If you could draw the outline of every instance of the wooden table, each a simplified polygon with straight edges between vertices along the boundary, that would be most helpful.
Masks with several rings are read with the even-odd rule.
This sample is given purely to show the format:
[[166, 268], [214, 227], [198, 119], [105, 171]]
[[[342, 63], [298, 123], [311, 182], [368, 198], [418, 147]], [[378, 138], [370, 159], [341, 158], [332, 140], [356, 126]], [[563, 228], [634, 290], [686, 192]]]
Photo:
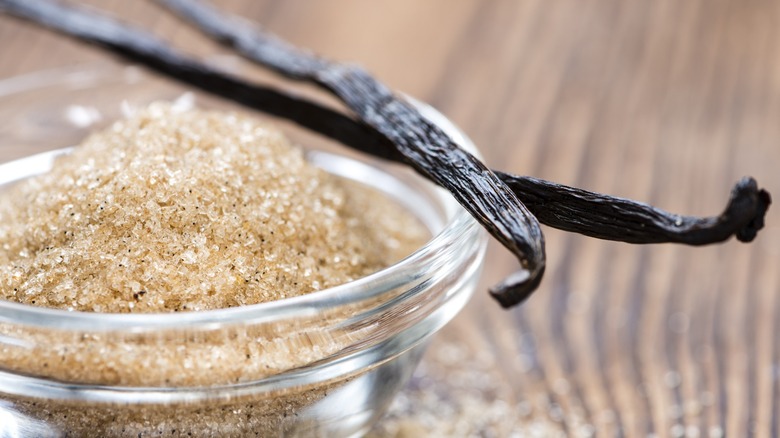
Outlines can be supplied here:
[[[479, 146], [490, 166], [649, 202], [676, 213], [714, 216], [723, 208], [731, 185], [742, 175], [752, 175], [771, 192], [780, 193], [780, 2], [753, 0], [652, 1], [502, 0], [273, 1], [229, 0], [219, 4], [256, 21], [293, 42], [332, 58], [359, 61], [391, 86], [433, 104], [463, 128]], [[600, 241], [547, 229], [548, 276], [538, 292], [522, 307], [504, 312], [487, 295], [485, 289], [515, 268], [515, 260], [498, 245], [491, 246], [481, 288], [465, 310], [434, 342], [411, 386], [399, 396], [374, 436], [551, 436], [763, 437], [780, 436], [780, 215], [770, 209], [766, 229], [749, 246], [733, 241], [700, 249], [673, 245], [639, 246]], [[101, 52], [6, 18], [0, 18], [0, 78], [106, 58]], [[193, 53], [208, 56], [221, 50], [148, 1], [92, 1], [95, 5], [147, 27]]]

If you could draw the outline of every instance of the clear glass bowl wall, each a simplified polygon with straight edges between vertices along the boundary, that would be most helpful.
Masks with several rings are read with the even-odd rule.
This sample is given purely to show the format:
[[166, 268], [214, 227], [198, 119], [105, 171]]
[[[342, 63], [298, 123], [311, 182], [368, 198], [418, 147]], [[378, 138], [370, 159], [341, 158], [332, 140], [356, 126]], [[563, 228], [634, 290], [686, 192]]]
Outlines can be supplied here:
[[[404, 168], [347, 152], [337, 153], [309, 150], [309, 159], [327, 171], [370, 185], [403, 204], [429, 227], [434, 237], [419, 250], [393, 266], [353, 282], [300, 297], [244, 307], [202, 312], [145, 315], [93, 314], [40, 308], [0, 301], [0, 436], [280, 436], [353, 436], [363, 434], [379, 418], [395, 394], [409, 378], [431, 336], [464, 307], [478, 280], [486, 244], [486, 233], [446, 194]], [[0, 166], [0, 184], [7, 184], [48, 170], [61, 147], [79, 142], [90, 130], [121, 117], [121, 108], [180, 97], [185, 88], [148, 76], [136, 68], [100, 64], [38, 73], [0, 81], [0, 147], [4, 159], [23, 157]], [[250, 343], [263, 352], [254, 359], [252, 370], [237, 379], [231, 372], [231, 353], [244, 351]], [[420, 110], [469, 149], [474, 147], [458, 129], [433, 109], [418, 103]], [[122, 386], [123, 376], [139, 366], [148, 371], [145, 385]], [[269, 373], [270, 361], [292, 355], [303, 365]], [[195, 385], [179, 385], [177, 369], [201, 377]], [[313, 139], [290, 124], [282, 125], [294, 139]], [[226, 104], [196, 94], [199, 105], [224, 108]], [[93, 370], [114, 369], [113, 380]], [[314, 146], [334, 149], [317, 139]]]

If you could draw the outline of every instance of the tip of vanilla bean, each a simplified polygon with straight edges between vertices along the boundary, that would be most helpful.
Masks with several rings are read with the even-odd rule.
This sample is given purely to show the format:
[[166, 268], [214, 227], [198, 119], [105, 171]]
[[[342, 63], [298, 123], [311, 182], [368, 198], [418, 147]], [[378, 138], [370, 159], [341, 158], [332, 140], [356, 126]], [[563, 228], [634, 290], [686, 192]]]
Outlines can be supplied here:
[[739, 229], [735, 233], [737, 239], [742, 242], [751, 242], [755, 238], [757, 234], [764, 226], [764, 219], [767, 211], [771, 203], [771, 195], [764, 189], [759, 189], [755, 180], [750, 177], [744, 177], [737, 185], [734, 190], [732, 197], [732, 204], [739, 198], [747, 199], [753, 206], [753, 213], [747, 222]]
[[500, 283], [490, 288], [490, 295], [504, 308], [509, 308], [520, 304], [526, 300], [538, 287], [542, 279], [544, 271], [544, 264], [535, 271], [530, 271], [526, 269], [521, 269], [509, 275]]

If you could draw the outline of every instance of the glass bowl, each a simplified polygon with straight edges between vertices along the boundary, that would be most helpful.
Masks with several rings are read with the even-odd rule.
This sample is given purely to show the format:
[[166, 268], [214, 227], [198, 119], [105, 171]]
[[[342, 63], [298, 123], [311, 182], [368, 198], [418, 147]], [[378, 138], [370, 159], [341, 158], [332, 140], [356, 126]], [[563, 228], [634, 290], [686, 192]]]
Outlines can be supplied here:
[[[413, 372], [433, 334], [464, 306], [475, 288], [482, 265], [487, 233], [447, 194], [403, 167], [345, 152], [327, 152], [334, 147], [286, 125], [285, 131], [315, 147], [306, 153], [311, 161], [329, 172], [367, 184], [401, 203], [430, 229], [433, 237], [422, 247], [398, 263], [366, 277], [339, 286], [298, 297], [267, 303], [212, 311], [160, 314], [101, 314], [50, 309], [0, 301], [0, 436], [360, 436], [372, 426]], [[48, 171], [62, 147], [78, 142], [91, 129], [120, 117], [122, 107], [175, 98], [186, 90], [177, 85], [145, 74], [136, 68], [100, 64], [40, 73], [0, 81], [0, 115], [7, 122], [0, 132], [0, 154], [4, 159], [26, 156], [0, 165], [0, 186]], [[461, 132], [432, 108], [416, 102], [421, 111], [467, 148], [475, 148]], [[143, 385], [123, 385], [123, 374], [140, 369], [148, 374]], [[178, 373], [199, 376], [196, 384], [178, 384]], [[200, 106], [210, 107], [226, 105], [196, 94]], [[295, 358], [296, 366], [278, 368], [285, 358]], [[112, 370], [115, 378], [106, 380], [106, 369]], [[235, 367], [242, 367], [242, 378], [236, 378]]]

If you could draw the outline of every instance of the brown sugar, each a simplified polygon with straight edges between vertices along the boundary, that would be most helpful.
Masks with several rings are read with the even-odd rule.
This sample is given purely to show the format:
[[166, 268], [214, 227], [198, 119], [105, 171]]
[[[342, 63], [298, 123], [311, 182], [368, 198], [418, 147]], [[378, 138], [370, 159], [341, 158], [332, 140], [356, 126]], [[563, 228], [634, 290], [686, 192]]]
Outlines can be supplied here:
[[111, 313], [192, 311], [232, 307], [292, 297], [344, 283], [386, 267], [421, 246], [427, 231], [399, 206], [389, 202], [366, 202], [375, 197], [364, 188], [331, 175], [306, 162], [302, 150], [293, 146], [279, 131], [241, 114], [194, 111], [180, 112], [165, 104], [155, 104], [135, 116], [93, 136], [58, 162], [52, 171], [3, 191], [0, 203], [0, 298], [22, 303], [73, 310]]
[[[331, 175], [306, 162], [304, 153], [273, 128], [240, 114], [194, 111], [180, 112], [165, 104], [155, 104], [135, 116], [94, 135], [58, 161], [51, 171], [0, 191], [0, 299], [41, 306], [81, 311], [114, 313], [198, 311], [247, 305], [297, 296], [341, 284], [386, 267], [421, 246], [429, 235], [424, 226], [403, 208], [369, 188]], [[345, 307], [265, 324], [236, 323], [203, 331], [73, 332], [0, 322], [0, 337], [17, 341], [0, 344], [0, 368], [12, 373], [77, 384], [149, 388], [203, 388], [255, 381], [333, 357], [379, 328], [339, 324], [361, 309]], [[359, 377], [361, 372], [268, 393], [163, 404], [110, 403], [0, 394], [0, 403], [11, 401], [18, 412], [69, 436], [267, 436], [314, 425], [298, 425], [298, 413], [327, 396], [329, 392]]]

